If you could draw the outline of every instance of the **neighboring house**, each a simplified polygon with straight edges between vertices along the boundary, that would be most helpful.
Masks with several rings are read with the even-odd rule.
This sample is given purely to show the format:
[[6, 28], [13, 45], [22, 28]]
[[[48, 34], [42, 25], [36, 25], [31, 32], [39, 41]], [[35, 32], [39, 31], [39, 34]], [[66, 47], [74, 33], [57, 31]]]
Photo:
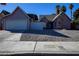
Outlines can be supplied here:
[[42, 22], [46, 23], [46, 28], [52, 29], [52, 20], [56, 15], [57, 14], [52, 14], [50, 15], [40, 15], [39, 18], [40, 22]]
[[6, 15], [10, 14], [11, 13], [5, 10], [2, 10], [1, 14]]
[[71, 29], [71, 19], [63, 12], [62, 12], [59, 14], [52, 20], [53, 24], [53, 28], [58, 29]]
[[[43, 30], [43, 26], [46, 26], [42, 24], [42, 22], [36, 22], [38, 19], [37, 15], [34, 14], [29, 14], [25, 12], [20, 7], [18, 7], [14, 10], [14, 12], [2, 18], [1, 20], [2, 20], [2, 27], [3, 27], [3, 30], [10, 30], [10, 31], [27, 31], [27, 30], [37, 30], [38, 29], [38, 30]], [[41, 24], [41, 25], [40, 25]], [[39, 28], [39, 29], [38, 29]]]
[[52, 20], [56, 15], [57, 14], [52, 14], [50, 15], [40, 15], [39, 18], [41, 19], [39, 19], [42, 23], [42, 21], [47, 22], [49, 21], [50, 23]]
[[71, 29], [71, 20], [65, 13], [61, 12], [57, 15], [54, 14], [50, 15], [46, 16], [48, 15], [40, 16], [40, 21], [43, 22], [44, 22], [48, 25], [45, 27], [52, 29]]
[[5, 15], [1, 13], [0, 14], [0, 30], [2, 30], [2, 25], [1, 21], [2, 17], [6, 16]]

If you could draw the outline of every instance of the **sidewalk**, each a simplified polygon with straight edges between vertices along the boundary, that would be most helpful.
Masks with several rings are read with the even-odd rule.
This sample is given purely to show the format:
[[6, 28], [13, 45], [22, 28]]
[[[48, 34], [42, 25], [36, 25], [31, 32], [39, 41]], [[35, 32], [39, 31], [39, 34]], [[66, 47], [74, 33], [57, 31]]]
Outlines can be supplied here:
[[0, 43], [0, 55], [7, 55], [18, 54], [22, 54], [27, 53], [25, 54], [31, 53], [36, 54], [34, 53], [39, 53], [44, 54], [42, 53], [53, 54], [79, 54], [79, 42], [37, 42], [33, 41], [35, 42], [31, 41], [11, 41], [13, 42], [9, 41], [5, 41], [5, 42]]

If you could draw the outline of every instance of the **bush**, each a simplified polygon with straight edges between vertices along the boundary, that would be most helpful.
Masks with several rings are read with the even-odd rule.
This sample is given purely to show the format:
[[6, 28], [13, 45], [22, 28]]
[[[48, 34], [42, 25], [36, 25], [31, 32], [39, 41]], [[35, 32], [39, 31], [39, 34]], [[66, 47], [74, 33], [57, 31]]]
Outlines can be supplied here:
[[79, 19], [75, 20], [74, 20], [71, 22], [75, 25], [79, 25]]

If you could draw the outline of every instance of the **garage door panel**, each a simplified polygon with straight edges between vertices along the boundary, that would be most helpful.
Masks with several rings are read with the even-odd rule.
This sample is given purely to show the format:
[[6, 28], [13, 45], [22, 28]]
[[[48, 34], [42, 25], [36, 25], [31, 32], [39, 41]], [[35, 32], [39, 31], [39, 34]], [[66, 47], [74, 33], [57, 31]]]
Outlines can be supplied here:
[[5, 29], [10, 30], [27, 30], [27, 22], [24, 20], [12, 20], [14, 21], [9, 20], [7, 22], [6, 20]]

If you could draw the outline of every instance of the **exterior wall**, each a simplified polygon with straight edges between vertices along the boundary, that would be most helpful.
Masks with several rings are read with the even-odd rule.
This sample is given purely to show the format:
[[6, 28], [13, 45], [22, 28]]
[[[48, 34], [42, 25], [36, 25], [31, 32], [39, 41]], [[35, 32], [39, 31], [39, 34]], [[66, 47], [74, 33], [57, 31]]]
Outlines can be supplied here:
[[71, 20], [64, 16], [62, 19], [63, 21], [63, 28], [67, 29], [71, 29]]
[[53, 23], [53, 28], [56, 29], [71, 29], [71, 21], [69, 19], [65, 18], [57, 18]]
[[55, 20], [53, 28], [58, 29], [62, 29], [62, 23], [61, 19], [56, 19], [58, 20]]
[[31, 30], [43, 30], [43, 28], [47, 25], [43, 22], [32, 22], [31, 25]]

